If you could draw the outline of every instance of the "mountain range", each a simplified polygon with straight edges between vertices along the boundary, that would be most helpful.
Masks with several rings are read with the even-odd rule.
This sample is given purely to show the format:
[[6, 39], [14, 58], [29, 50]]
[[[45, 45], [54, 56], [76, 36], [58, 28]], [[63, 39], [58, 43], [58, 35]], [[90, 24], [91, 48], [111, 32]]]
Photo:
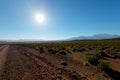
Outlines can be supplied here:
[[95, 34], [97, 35], [89, 36], [85, 36], [73, 37], [68, 39], [62, 40], [50, 40], [52, 41], [42, 40], [31, 39], [27, 39], [13, 40], [0, 40], [0, 43], [7, 43], [11, 42], [15, 43], [19, 42], [26, 43], [36, 43], [47, 42], [60, 41], [66, 41], [79, 40], [96, 40], [107, 39], [120, 38], [120, 35], [116, 35], [104, 34]]
[[120, 35], [116, 35], [104, 34], [95, 34], [97, 35], [89, 36], [82, 36], [70, 38], [67, 40], [90, 40], [103, 39], [109, 39], [116, 38], [120, 38]]

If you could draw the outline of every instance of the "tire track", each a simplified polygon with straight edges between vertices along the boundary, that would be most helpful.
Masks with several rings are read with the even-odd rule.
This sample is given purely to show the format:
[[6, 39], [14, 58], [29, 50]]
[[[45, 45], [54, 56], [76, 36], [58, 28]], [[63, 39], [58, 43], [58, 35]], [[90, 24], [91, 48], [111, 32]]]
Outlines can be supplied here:
[[10, 45], [5, 45], [1, 47], [0, 48], [0, 69], [1, 71], [6, 60], [7, 53], [9, 46]]
[[9, 48], [9, 45], [4, 45], [0, 47], [0, 80], [2, 80], [1, 77], [3, 75], [3, 71], [6, 60], [8, 48]]

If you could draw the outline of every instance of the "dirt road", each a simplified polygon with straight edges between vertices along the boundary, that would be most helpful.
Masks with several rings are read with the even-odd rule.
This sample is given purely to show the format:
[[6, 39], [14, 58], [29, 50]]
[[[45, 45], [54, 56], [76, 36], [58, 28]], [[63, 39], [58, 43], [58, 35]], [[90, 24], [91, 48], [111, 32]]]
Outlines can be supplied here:
[[[48, 58], [50, 57], [48, 57], [43, 54], [41, 54], [37, 51], [33, 49], [27, 48], [21, 46], [11, 45], [4, 45], [0, 47], [0, 80], [88, 80], [84, 77], [83, 77], [75, 72], [75, 71], [65, 69], [63, 66], [59, 66], [58, 64], [51, 62]], [[53, 61], [56, 62], [58, 61]]]
[[9, 47], [9, 45], [5, 45], [1, 47], [0, 48], [0, 73], [2, 69], [5, 62], [6, 61], [7, 51]]

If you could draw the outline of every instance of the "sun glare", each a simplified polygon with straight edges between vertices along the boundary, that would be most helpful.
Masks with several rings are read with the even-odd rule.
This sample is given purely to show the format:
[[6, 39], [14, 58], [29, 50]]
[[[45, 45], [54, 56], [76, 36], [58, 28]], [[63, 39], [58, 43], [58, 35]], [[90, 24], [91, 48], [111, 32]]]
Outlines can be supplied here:
[[35, 15], [35, 18], [36, 22], [41, 23], [43, 23], [45, 20], [45, 16], [42, 14], [39, 13]]

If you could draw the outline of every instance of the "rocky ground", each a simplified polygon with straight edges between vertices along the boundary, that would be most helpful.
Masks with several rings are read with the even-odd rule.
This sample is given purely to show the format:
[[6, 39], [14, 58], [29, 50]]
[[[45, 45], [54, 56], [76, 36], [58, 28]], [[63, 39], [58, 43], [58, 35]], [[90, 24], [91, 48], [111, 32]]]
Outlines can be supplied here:
[[[102, 71], [98, 69], [97, 70], [94, 66], [88, 65], [83, 64], [85, 63], [69, 62], [66, 61], [69, 60], [64, 57], [60, 57], [62, 58], [60, 59], [56, 57], [45, 53], [46, 52], [40, 53], [39, 51], [32, 48], [25, 47], [17, 45], [4, 45], [0, 46], [0, 80], [111, 80], [111, 77]], [[84, 62], [82, 58], [82, 54], [81, 57], [81, 62]], [[117, 69], [116, 67], [115, 69]]]

